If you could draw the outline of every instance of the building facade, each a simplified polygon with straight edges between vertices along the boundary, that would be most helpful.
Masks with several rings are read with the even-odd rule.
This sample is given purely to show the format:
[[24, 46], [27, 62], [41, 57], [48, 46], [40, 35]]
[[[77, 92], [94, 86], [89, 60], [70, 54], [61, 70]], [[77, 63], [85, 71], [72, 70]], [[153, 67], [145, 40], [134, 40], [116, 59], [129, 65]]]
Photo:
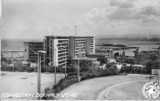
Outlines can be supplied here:
[[20, 61], [24, 60], [24, 56], [25, 52], [24, 50], [2, 50], [1, 53], [2, 51], [2, 56], [8, 60], [22, 60]]
[[74, 36], [70, 37], [70, 54], [71, 58], [80, 57], [81, 56], [82, 57], [86, 57], [87, 54], [94, 54], [95, 52], [95, 41], [93, 36], [85, 36], [87, 37], [83, 36], [85, 37], [79, 36]]
[[8, 39], [2, 39], [1, 42], [1, 55], [3, 58], [4, 60], [4, 58], [8, 60], [13, 60], [17, 61], [15, 60], [23, 61], [24, 59], [24, 53], [25, 55], [24, 46], [24, 42], [21, 40], [16, 40], [12, 39], [14, 40], [10, 39], [12, 40]]
[[39, 50], [43, 50], [44, 49], [44, 45], [43, 42], [37, 42], [31, 41], [33, 42], [24, 42], [25, 49], [24, 60], [26, 60], [30, 62], [37, 62], [37, 54], [36, 54]]
[[95, 52], [95, 41], [93, 36], [46, 36], [44, 40], [44, 43], [45, 49], [47, 53], [45, 57], [47, 61], [46, 60], [46, 64], [51, 64], [55, 66], [60, 66], [62, 67], [67, 65], [69, 60], [72, 60], [73, 58], [81, 56], [82, 57], [86, 57], [87, 54], [94, 54]]
[[69, 52], [69, 39], [66, 37], [61, 37], [47, 36], [44, 40], [44, 44], [46, 52], [46, 57], [45, 55], [46, 60], [45, 58], [47, 64], [53, 65], [56, 66], [63, 66], [67, 65], [68, 58]]

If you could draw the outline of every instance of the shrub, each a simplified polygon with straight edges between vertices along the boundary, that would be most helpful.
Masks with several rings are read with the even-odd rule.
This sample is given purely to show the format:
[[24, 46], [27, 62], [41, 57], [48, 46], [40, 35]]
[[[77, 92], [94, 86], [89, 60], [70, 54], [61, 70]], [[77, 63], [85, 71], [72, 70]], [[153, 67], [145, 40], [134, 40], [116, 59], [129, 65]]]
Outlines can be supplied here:
[[137, 73], [135, 74], [139, 73], [137, 74], [142, 74], [146, 73], [146, 67], [143, 68], [141, 67], [127, 66], [123, 66], [121, 70], [120, 69], [120, 73]]
[[127, 58], [129, 59], [125, 59], [124, 63], [133, 64], [137, 63], [136, 62], [136, 60], [134, 59]]
[[111, 75], [115, 75], [119, 74], [119, 71], [115, 65], [113, 65], [109, 67], [108, 70], [110, 74]]
[[81, 80], [84, 80], [89, 79], [95, 77], [95, 76], [96, 75], [91, 72], [87, 71], [88, 72], [84, 72], [80, 74], [81, 76]]
[[146, 64], [146, 73], [151, 74], [151, 70], [154, 69], [160, 69], [160, 61], [158, 60], [153, 60], [155, 61], [152, 60], [150, 61]]
[[[89, 79], [94, 77], [98, 77], [111, 75], [115, 75], [119, 73], [117, 69], [114, 64], [108, 64], [106, 69], [105, 70], [90, 66], [93, 65], [89, 63], [91, 62], [88, 62], [84, 64], [81, 64], [80, 71], [81, 80], [84, 80]], [[78, 82], [77, 73], [75, 68], [71, 68], [73, 69], [69, 68], [71, 69], [67, 70], [68, 71], [70, 70], [72, 72], [69, 72], [66, 78], [60, 80], [57, 84], [53, 86], [53, 91], [55, 92], [59, 92], [69, 86], [77, 82]]]
[[56, 92], [57, 93], [61, 91], [65, 88], [77, 82], [78, 82], [78, 80], [76, 76], [67, 76], [67, 77], [62, 79], [55, 85], [53, 87], [54, 92]]

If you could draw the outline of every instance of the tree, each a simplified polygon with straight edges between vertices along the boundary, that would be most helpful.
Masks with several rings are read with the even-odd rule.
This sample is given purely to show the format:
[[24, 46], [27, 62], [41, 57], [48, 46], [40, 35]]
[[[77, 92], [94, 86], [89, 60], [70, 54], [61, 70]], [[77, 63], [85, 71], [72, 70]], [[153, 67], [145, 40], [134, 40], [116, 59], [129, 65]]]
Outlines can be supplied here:
[[150, 58], [152, 61], [156, 61], [158, 58], [159, 57], [155, 54], [152, 54], [151, 53]]
[[92, 62], [91, 61], [83, 60], [81, 61], [80, 62], [80, 71], [82, 72], [85, 71], [83, 72], [88, 71], [89, 71], [90, 68], [92, 68]]
[[160, 69], [160, 62], [157, 56], [158, 55], [153, 54], [150, 56], [150, 60], [146, 65], [146, 73], [147, 73], [151, 74], [151, 70], [154, 69]]
[[107, 59], [103, 57], [100, 57], [96, 60], [99, 61], [100, 61], [100, 65], [107, 63]]

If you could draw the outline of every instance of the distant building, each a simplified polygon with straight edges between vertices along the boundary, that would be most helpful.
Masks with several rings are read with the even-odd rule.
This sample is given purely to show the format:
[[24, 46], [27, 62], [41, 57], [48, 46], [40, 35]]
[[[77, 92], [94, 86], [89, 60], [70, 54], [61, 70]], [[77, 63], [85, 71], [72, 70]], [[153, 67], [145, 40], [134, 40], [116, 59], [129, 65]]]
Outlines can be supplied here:
[[1, 56], [6, 59], [9, 60], [24, 60], [24, 53], [25, 55], [24, 46], [24, 42], [19, 40], [14, 40], [6, 39], [2, 39], [1, 42]]
[[152, 75], [156, 75], [159, 79], [160, 75], [160, 69], [152, 69], [151, 73], [152, 71]]
[[43, 50], [44, 49], [43, 42], [35, 41], [31, 41], [33, 42], [24, 42], [25, 50], [24, 59], [30, 62], [37, 62], [37, 54], [36, 54], [39, 50]]
[[[118, 45], [110, 44], [99, 44], [101, 45], [97, 45], [96, 49], [96, 53], [100, 53], [110, 57], [115, 57], [116, 55], [124, 57], [127, 56], [135, 56], [136, 55], [137, 56], [139, 52], [139, 47], [132, 47], [119, 44], [120, 45], [116, 44]], [[134, 53], [133, 51], [134, 49]]]
[[68, 64], [68, 61], [73, 59], [73, 58], [81, 56], [82, 57], [86, 57], [87, 54], [94, 54], [95, 52], [95, 41], [93, 36], [46, 36], [44, 40], [44, 46], [47, 53], [45, 59], [46, 57], [46, 64], [51, 64], [52, 62], [52, 65], [57, 66], [62, 66], [62, 67]]
[[24, 60], [24, 56], [25, 52], [24, 50], [2, 50], [1, 53], [2, 51], [2, 56], [8, 60]]

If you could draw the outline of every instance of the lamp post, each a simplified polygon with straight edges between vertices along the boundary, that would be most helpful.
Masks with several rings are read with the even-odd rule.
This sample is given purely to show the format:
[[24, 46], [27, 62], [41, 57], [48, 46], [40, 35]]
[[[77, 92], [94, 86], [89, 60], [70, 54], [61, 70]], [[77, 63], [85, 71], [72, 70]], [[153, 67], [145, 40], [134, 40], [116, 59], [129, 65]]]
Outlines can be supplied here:
[[[38, 59], [37, 60], [37, 93], [40, 94], [41, 92], [41, 56], [42, 54], [46, 54], [46, 51], [40, 50], [37, 52], [35, 51], [30, 48], [28, 49], [33, 52], [35, 54], [36, 54]], [[40, 97], [37, 98], [40, 99]]]
[[81, 55], [82, 57], [80, 50], [81, 49], [78, 49], [78, 53], [77, 62], [77, 74], [78, 82], [80, 82], [80, 62], [79, 64], [80, 60], [79, 58], [80, 58]]
[[37, 77], [37, 91], [39, 95], [41, 92], [41, 57], [40, 53], [36, 54], [38, 55], [38, 63], [37, 74], [38, 72]]
[[[49, 49], [51, 49], [54, 50], [53, 54], [54, 54], [53, 56], [45, 57], [45, 60], [44, 61], [47, 59], [49, 59], [50, 62], [49, 65], [54, 67], [54, 85], [56, 85], [56, 82], [57, 80], [56, 80], [56, 72], [57, 72], [57, 68], [58, 66], [57, 65], [56, 62], [54, 64], [52, 60], [52, 57], [53, 57], [54, 60], [54, 56], [56, 53], [55, 53], [56, 52], [56, 48], [53, 47], [49, 47]], [[38, 84], [37, 87], [38, 87], [38, 92], [40, 92], [39, 88], [40, 89], [40, 83], [41, 82], [40, 79], [41, 79], [40, 72], [41, 72], [41, 64], [40, 63], [42, 62], [40, 60], [39, 58], [42, 56], [40, 54], [38, 56], [39, 57], [38, 59], [38, 61], [40, 61], [40, 62], [38, 62], [38, 67], [39, 67], [39, 69], [38, 70], [39, 70], [38, 72]], [[40, 53], [46, 53], [47, 52], [41, 51]], [[56, 97], [56, 91], [54, 93]], [[40, 69], [40, 70], [39, 69]]]
[[78, 82], [80, 82], [80, 65], [79, 67], [80, 63], [79, 65], [79, 59], [77, 59], [78, 64], [77, 62], [78, 65], [77, 72]]
[[[53, 66], [54, 66], [54, 85], [56, 85], [56, 72], [57, 72], [57, 67], [59, 66], [57, 65], [56, 61], [53, 62]], [[56, 51], [57, 51], [56, 47], [52, 47], [52, 50], [54, 50], [54, 52], [53, 52], [53, 58], [54, 60], [57, 60], [55, 59]], [[55, 89], [54, 93], [56, 97], [56, 88]], [[57, 45], [58, 46], [58, 45]], [[56, 87], [56, 86], [55, 86]]]
[[41, 92], [41, 55], [47, 53], [44, 51], [38, 51], [37, 56], [38, 54], [38, 63], [37, 74], [38, 72], [37, 77], [37, 91], [39, 95]]
[[66, 61], [65, 66], [65, 79], [67, 76], [67, 47], [63, 47], [66, 49], [65, 54], [65, 63]]
[[[57, 66], [54, 66], [54, 85], [57, 85], [56, 84], [56, 73], [57, 69], [56, 71]], [[54, 92], [55, 94], [56, 97], [56, 88]], [[55, 86], [55, 87], [56, 87], [57, 86]]]

